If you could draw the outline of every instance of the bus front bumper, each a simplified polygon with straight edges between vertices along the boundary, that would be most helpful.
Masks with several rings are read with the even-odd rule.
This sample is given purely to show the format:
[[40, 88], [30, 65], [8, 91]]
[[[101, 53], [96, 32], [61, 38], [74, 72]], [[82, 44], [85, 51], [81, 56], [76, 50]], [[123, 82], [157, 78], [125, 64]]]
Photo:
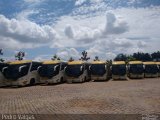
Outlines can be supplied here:
[[91, 75], [91, 80], [99, 81], [103, 80], [103, 81], [107, 80], [107, 76], [106, 75], [104, 76], [99, 76]]
[[144, 74], [136, 74], [130, 73], [129, 76], [131, 78], [144, 78]]
[[126, 80], [127, 78], [127, 76], [126, 75], [122, 76], [118, 75], [112, 75], [112, 79], [117, 80]]
[[145, 76], [144, 74], [145, 78], [154, 78], [158, 77], [158, 74], [146, 74], [145, 72]]

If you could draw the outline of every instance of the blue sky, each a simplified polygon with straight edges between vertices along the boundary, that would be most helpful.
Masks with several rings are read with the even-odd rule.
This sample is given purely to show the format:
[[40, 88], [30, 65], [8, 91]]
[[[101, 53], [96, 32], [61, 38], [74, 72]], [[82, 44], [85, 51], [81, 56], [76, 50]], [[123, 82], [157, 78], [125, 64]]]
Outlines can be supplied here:
[[160, 20], [160, 0], [124, 0], [126, 1], [119, 0], [89, 0], [0, 0], [0, 48], [4, 48], [4, 54], [3, 58], [7, 60], [14, 59], [14, 54], [19, 50], [27, 52], [26, 59], [31, 59], [38, 60], [49, 59], [52, 55], [56, 54], [66, 61], [71, 56], [78, 60], [80, 54], [82, 50], [87, 50], [91, 58], [97, 55], [102, 59], [111, 59], [115, 57], [118, 53], [122, 53], [131, 54], [134, 52], [151, 52], [160, 50], [159, 46], [160, 44], [159, 36], [160, 26], [159, 22]]

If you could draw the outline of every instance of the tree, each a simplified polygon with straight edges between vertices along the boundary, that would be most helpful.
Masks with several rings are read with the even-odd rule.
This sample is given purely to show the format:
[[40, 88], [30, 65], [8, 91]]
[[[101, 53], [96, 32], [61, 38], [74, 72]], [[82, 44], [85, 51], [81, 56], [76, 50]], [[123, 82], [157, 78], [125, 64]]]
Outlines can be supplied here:
[[98, 56], [95, 56], [94, 62], [95, 61], [100, 61]]
[[158, 51], [151, 54], [153, 60], [158, 61], [160, 61], [160, 51]]
[[[0, 55], [3, 55], [3, 49], [0, 49]], [[0, 58], [0, 62], [4, 62], [4, 59]]]
[[53, 60], [60, 60], [60, 59], [56, 54], [50, 59]]
[[84, 50], [82, 53], [82, 57], [79, 59], [83, 61], [87, 61], [91, 58], [87, 56], [88, 53]]
[[115, 58], [114, 61], [126, 61], [127, 60], [127, 56], [125, 54], [121, 53], [122, 54], [118, 54]]
[[25, 52], [21, 51], [20, 50], [17, 54], [16, 52], [15, 59], [20, 61], [23, 60], [24, 56], [25, 58]]
[[71, 56], [68, 61], [70, 62], [74, 61], [74, 60]]
[[144, 61], [152, 61], [152, 56], [148, 53], [139, 52], [137, 53], [133, 53], [133, 57], [137, 60]]

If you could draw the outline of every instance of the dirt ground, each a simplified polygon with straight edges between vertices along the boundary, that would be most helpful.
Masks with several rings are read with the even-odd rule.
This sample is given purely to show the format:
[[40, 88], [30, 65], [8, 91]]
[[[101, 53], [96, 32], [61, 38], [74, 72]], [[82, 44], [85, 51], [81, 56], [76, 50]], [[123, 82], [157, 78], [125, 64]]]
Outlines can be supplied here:
[[44, 86], [40, 85], [30, 87], [14, 88], [0, 88], [0, 114], [29, 114], [27, 113], [36, 114], [107, 114], [115, 114], [119, 113], [119, 114], [123, 113], [128, 114], [160, 114], [160, 78], [153, 78], [149, 79], [143, 79], [137, 80], [139, 79], [124, 81], [112, 81], [112, 80], [105, 82], [90, 82], [75, 84], [68, 84], [64, 83], [64, 84]]

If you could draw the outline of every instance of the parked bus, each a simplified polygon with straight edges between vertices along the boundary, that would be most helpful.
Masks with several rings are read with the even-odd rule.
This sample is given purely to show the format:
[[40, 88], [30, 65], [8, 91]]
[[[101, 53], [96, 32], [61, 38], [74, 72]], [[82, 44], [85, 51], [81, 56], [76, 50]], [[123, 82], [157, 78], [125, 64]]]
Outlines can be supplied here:
[[95, 61], [91, 62], [91, 64], [89, 68], [91, 75], [91, 80], [97, 81], [98, 80], [104, 80], [104, 81], [109, 79], [110, 75], [109, 77], [109, 69], [110, 69], [107, 63], [108, 62], [102, 61]]
[[157, 62], [144, 62], [145, 68], [144, 72], [145, 70], [144, 75], [146, 78], [153, 77], [158, 77], [158, 67], [156, 63]]
[[56, 61], [51, 60], [50, 61], [46, 61], [42, 62], [42, 64], [43, 65], [39, 66], [38, 71], [40, 78], [40, 82], [43, 83], [49, 84], [56, 83], [61, 83], [65, 81], [65, 77], [64, 68], [66, 67], [67, 63], [55, 60]]
[[68, 64], [66, 68], [65, 69], [67, 83], [78, 82], [84, 82], [90, 80], [89, 64], [89, 63], [82, 61], [71, 61], [73, 62], [68, 62]]
[[143, 62], [141, 61], [130, 61], [128, 65], [128, 77], [131, 78], [144, 78], [144, 69]]
[[2, 87], [6, 86], [5, 83], [5, 78], [2, 72], [2, 69], [5, 67], [7, 67], [7, 63], [1, 63], [0, 61], [0, 87]]
[[159, 78], [160, 76], [160, 62], [157, 62], [159, 72], [158, 73]]
[[125, 61], [114, 61], [113, 60], [111, 69], [112, 71], [112, 79], [116, 80], [119, 79], [127, 79], [127, 67]]
[[5, 67], [2, 69], [4, 76], [6, 80], [6, 85], [17, 86], [33, 85], [37, 83], [39, 83], [39, 78], [37, 73], [37, 69], [40, 65], [42, 63], [36, 62], [34, 62], [30, 60], [23, 60], [21, 61], [13, 61], [9, 63], [7, 67]]

